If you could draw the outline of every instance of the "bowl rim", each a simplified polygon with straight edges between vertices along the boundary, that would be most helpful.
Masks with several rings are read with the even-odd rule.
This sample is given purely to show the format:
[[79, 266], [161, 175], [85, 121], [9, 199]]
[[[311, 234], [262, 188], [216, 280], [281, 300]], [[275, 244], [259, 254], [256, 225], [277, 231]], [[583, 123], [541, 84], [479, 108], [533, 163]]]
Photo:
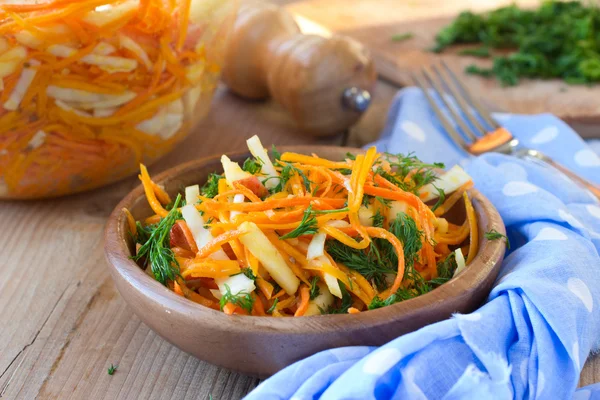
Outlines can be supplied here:
[[[417, 316], [428, 309], [435, 309], [436, 304], [447, 299], [458, 298], [485, 280], [498, 262], [502, 260], [505, 252], [505, 242], [500, 240], [487, 240], [481, 233], [478, 253], [469, 266], [463, 272], [437, 288], [423, 295], [385, 307], [356, 314], [334, 314], [310, 316], [298, 318], [268, 318], [256, 316], [228, 315], [196, 303], [180, 296], [150, 277], [131, 259], [125, 238], [127, 232], [123, 228], [126, 224], [126, 217], [121, 211], [124, 207], [128, 208], [145, 194], [141, 183], [126, 195], [117, 205], [110, 216], [105, 229], [104, 238], [105, 254], [113, 279], [122, 279], [131, 290], [135, 290], [169, 314], [175, 313], [184, 318], [194, 317], [234, 333], [243, 334], [251, 331], [258, 332], [284, 333], [294, 335], [321, 334], [339, 330], [350, 330], [362, 327], [374, 327], [385, 324], [399, 316], [406, 317]], [[154, 181], [159, 184], [218, 161], [222, 155], [214, 155], [183, 163], [169, 169], [153, 177]], [[486, 217], [488, 225], [505, 235], [505, 226], [494, 205], [475, 188], [468, 190], [474, 199], [474, 206], [478, 216], [482, 215], [484, 202], [488, 205]], [[318, 153], [323, 149], [347, 152], [359, 152], [364, 150], [350, 147], [332, 146], [282, 146], [277, 150], [284, 151]], [[249, 152], [240, 151], [225, 153], [232, 159], [250, 156]]]

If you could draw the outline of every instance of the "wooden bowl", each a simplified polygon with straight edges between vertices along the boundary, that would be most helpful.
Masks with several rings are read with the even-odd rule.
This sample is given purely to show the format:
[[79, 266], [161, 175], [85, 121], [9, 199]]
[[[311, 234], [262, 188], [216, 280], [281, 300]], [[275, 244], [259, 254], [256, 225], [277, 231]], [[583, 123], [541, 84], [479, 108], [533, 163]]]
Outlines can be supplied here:
[[[353, 315], [328, 315], [293, 318], [230, 316], [195, 303], [177, 295], [150, 277], [130, 258], [135, 246], [129, 235], [125, 218], [120, 209], [127, 207], [136, 219], [142, 219], [152, 214], [141, 186], [127, 195], [112, 213], [105, 231], [105, 250], [111, 274], [120, 293], [139, 318], [161, 336], [181, 349], [201, 359], [220, 366], [259, 377], [267, 377], [296, 361], [325, 349], [355, 345], [381, 345], [404, 334], [449, 317], [455, 312], [467, 313], [473, 311], [485, 300], [498, 273], [505, 250], [505, 244], [503, 240], [488, 241], [482, 233], [493, 229], [505, 234], [504, 225], [495, 207], [475, 188], [470, 191], [479, 220], [480, 248], [472, 263], [457, 277], [424, 295], [386, 307]], [[209, 173], [222, 170], [218, 156], [187, 163], [169, 170], [155, 177], [155, 181], [164, 185], [170, 194], [175, 194], [188, 185], [204, 182]], [[314, 152], [328, 159], [343, 159], [347, 151], [360, 152], [352, 148], [303, 146], [280, 149], [309, 154]], [[242, 161], [251, 154], [231, 154], [231, 160]], [[453, 207], [463, 216], [457, 214], [449, 218], [465, 218], [461, 207]]]

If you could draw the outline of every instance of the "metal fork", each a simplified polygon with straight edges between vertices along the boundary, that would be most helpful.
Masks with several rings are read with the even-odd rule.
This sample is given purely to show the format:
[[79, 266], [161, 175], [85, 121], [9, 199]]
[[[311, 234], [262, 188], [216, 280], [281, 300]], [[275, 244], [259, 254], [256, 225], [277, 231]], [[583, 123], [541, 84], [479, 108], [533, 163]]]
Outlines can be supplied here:
[[[439, 66], [435, 64], [431, 65], [432, 74], [425, 67], [422, 71], [422, 77], [413, 73], [413, 78], [416, 83], [423, 91], [429, 103], [442, 125], [453, 141], [473, 155], [478, 155], [489, 152], [496, 152], [513, 155], [519, 158], [530, 159], [550, 165], [573, 181], [589, 191], [600, 200], [600, 188], [594, 184], [565, 167], [539, 151], [523, 147], [518, 140], [506, 129], [498, 124], [491, 116], [488, 110], [469, 93], [465, 86], [447, 65], [445, 62], [441, 61]], [[429, 88], [433, 88], [444, 105], [449, 112], [450, 118], [443, 113], [442, 109], [430, 92]], [[453, 120], [468, 139], [467, 141], [454, 126], [452, 122]], [[448, 92], [454, 98], [456, 105], [451, 104], [447, 97]]]

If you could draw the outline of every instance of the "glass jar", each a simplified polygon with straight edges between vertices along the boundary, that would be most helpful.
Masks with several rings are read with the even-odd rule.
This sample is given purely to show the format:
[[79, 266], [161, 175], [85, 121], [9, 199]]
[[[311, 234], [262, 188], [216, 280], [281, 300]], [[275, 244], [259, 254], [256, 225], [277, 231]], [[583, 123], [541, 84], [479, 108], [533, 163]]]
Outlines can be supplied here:
[[213, 93], [218, 82], [228, 34], [235, 18], [238, 0], [47, 0], [12, 0], [0, 6], [0, 198], [35, 198], [57, 196], [98, 187], [124, 177], [138, 170], [140, 162], [149, 164], [172, 149], [208, 111]]

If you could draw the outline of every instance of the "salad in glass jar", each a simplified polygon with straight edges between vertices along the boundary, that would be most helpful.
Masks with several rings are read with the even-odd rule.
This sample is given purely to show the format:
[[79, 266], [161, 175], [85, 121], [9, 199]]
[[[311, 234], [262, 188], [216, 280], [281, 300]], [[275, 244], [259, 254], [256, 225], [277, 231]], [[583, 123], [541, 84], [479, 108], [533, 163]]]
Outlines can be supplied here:
[[226, 39], [235, 16], [238, 0], [49, 0], [7, 1], [0, 5], [0, 198], [33, 198], [57, 196], [89, 189], [111, 182], [135, 172], [140, 162], [150, 163], [170, 150], [207, 113], [220, 73]]

